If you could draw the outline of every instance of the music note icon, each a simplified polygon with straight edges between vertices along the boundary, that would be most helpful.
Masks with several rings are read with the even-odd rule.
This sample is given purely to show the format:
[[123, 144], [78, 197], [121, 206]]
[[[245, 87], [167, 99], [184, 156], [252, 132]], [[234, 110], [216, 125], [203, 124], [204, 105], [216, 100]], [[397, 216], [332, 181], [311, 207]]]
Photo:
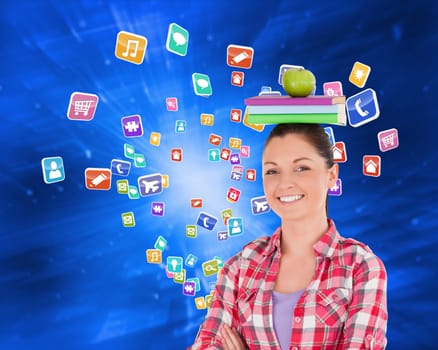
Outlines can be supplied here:
[[[126, 51], [122, 53], [123, 58], [124, 57], [127, 57], [129, 53], [130, 57], [135, 57], [137, 54], [138, 47], [139, 45], [139, 41], [135, 40], [128, 40], [126, 48]], [[133, 47], [134, 46], [133, 50], [131, 50], [131, 43]], [[133, 52], [130, 52], [131, 51]]]
[[120, 59], [136, 64], [141, 64], [143, 61], [147, 45], [147, 41], [146, 37], [123, 31], [120, 31], [117, 36], [116, 46], [115, 51], [115, 56]]

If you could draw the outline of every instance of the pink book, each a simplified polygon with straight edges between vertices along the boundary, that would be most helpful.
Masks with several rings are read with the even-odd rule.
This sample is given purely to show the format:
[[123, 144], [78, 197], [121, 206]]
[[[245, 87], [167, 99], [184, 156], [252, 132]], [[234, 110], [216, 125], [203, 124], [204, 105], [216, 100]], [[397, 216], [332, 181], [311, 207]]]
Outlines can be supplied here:
[[293, 97], [285, 95], [283, 96], [265, 96], [261, 95], [245, 99], [244, 103], [248, 106], [277, 106], [281, 105], [285, 106], [290, 105], [326, 105], [341, 104], [345, 104], [345, 96], [333, 96], [319, 95], [303, 97]]

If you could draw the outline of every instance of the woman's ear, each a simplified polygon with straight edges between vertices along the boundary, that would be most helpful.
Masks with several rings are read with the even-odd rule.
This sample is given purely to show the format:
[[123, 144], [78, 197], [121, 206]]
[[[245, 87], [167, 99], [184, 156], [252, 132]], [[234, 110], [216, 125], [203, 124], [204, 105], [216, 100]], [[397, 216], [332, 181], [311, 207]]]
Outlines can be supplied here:
[[332, 167], [328, 169], [328, 187], [330, 188], [334, 187], [338, 178], [338, 176], [339, 168], [337, 163], [335, 163]]

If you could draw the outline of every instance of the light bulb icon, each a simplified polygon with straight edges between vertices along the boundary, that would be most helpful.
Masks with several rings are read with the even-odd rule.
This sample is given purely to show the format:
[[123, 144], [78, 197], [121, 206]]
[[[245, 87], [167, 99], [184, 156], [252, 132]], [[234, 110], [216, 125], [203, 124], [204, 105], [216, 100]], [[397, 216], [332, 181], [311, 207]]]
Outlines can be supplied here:
[[173, 271], [176, 271], [176, 268], [178, 264], [178, 261], [176, 259], [172, 259], [171, 262], [171, 264]]

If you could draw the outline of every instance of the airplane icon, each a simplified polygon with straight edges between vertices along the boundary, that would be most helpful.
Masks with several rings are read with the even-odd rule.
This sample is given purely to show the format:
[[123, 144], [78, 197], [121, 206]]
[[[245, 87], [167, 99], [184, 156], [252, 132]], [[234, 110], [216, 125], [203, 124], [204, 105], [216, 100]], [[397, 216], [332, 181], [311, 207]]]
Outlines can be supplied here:
[[271, 208], [270, 207], [267, 201], [265, 196], [261, 196], [259, 197], [255, 197], [251, 199], [251, 206], [253, 215], [256, 215], [265, 213], [269, 212]]
[[153, 175], [148, 175], [142, 176], [138, 178], [138, 185], [140, 192], [140, 196], [145, 196], [154, 195], [162, 192], [162, 179], [161, 174], [151, 174]]

